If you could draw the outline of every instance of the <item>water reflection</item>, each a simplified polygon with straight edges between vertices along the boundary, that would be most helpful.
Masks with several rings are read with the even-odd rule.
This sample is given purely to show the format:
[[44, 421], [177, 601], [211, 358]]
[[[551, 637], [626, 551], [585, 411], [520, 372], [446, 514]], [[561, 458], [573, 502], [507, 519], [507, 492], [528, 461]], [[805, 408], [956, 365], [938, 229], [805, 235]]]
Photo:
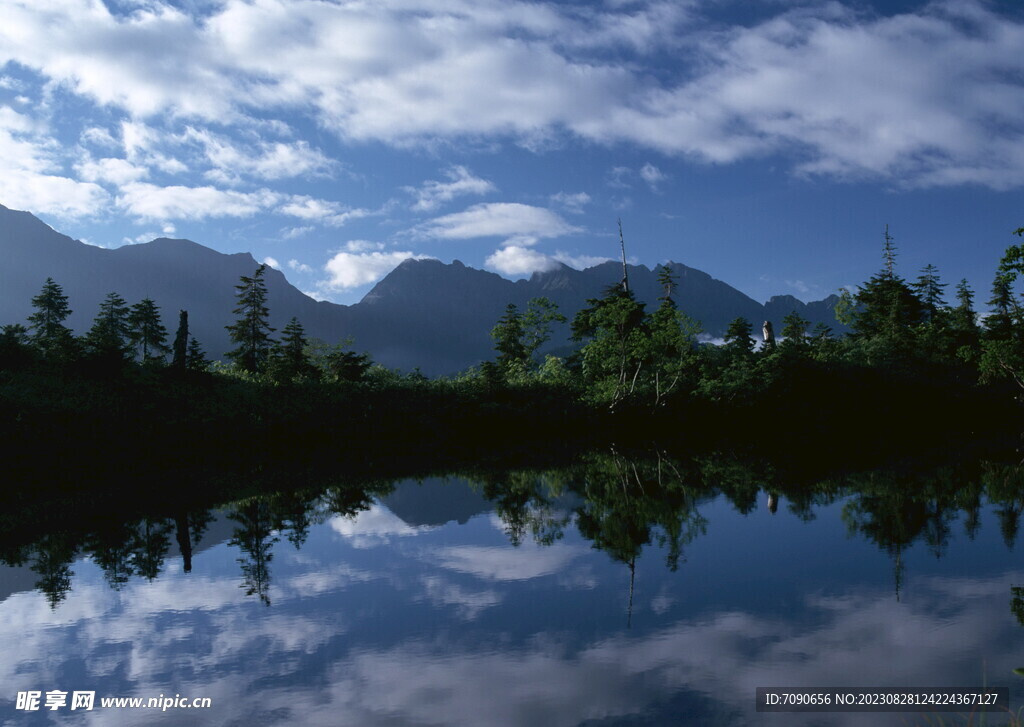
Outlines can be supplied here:
[[818, 475], [725, 456], [679, 457], [609, 451], [588, 454], [560, 469], [484, 473], [418, 482], [355, 484], [243, 497], [231, 503], [105, 521], [65, 519], [50, 531], [5, 533], [0, 557], [8, 567], [30, 567], [37, 591], [16, 591], [0, 604], [0, 677], [11, 691], [3, 718], [12, 723], [150, 724], [154, 716], [126, 711], [15, 713], [13, 694], [26, 689], [95, 689], [98, 696], [181, 694], [213, 698], [210, 714], [162, 714], [165, 724], [596, 724], [914, 724], [912, 715], [758, 715], [752, 699], [757, 686], [1010, 685], [1012, 705], [1024, 696], [1017, 688], [1024, 580], [1014, 541], [1024, 498], [1020, 468], [991, 462], [963, 466]]

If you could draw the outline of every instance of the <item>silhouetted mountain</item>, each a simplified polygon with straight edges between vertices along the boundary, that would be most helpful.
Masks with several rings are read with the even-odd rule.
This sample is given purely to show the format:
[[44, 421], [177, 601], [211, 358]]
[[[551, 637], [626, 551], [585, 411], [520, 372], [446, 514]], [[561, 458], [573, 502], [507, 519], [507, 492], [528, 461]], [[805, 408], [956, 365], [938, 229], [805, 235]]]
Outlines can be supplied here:
[[[510, 302], [523, 309], [530, 298], [547, 295], [570, 320], [585, 303], [621, 281], [622, 265], [610, 262], [580, 271], [564, 266], [514, 282], [460, 263], [409, 259], [397, 266], [357, 304], [349, 306], [314, 300], [291, 285], [280, 271], [268, 269], [265, 277], [268, 291], [271, 325], [280, 330], [294, 315], [303, 323], [308, 335], [333, 343], [352, 336], [355, 350], [368, 352], [382, 365], [410, 370], [418, 366], [428, 376], [455, 372], [494, 356], [489, 332]], [[149, 296], [160, 306], [164, 323], [173, 337], [179, 309], [188, 309], [191, 331], [212, 358], [221, 358], [231, 346], [224, 326], [234, 321], [235, 287], [241, 275], [252, 275], [259, 263], [248, 253], [222, 254], [191, 241], [162, 238], [113, 250], [90, 246], [60, 234], [29, 213], [10, 210], [0, 205], [0, 323], [23, 322], [32, 311], [31, 300], [50, 276], [63, 287], [73, 312], [67, 323], [80, 334], [89, 328], [103, 298], [114, 290], [131, 304]], [[768, 317], [780, 332], [782, 318], [794, 309], [814, 324], [822, 321], [841, 331], [832, 314], [835, 297], [806, 305], [792, 296], [775, 296], [765, 306], [704, 272], [674, 262], [679, 284], [674, 296], [682, 310], [701, 322], [705, 333], [719, 338], [733, 318], [744, 316], [757, 328]], [[629, 266], [629, 283], [639, 299], [653, 307], [662, 293], [656, 273], [643, 266]], [[567, 346], [568, 326], [560, 326], [549, 346], [555, 349]]]

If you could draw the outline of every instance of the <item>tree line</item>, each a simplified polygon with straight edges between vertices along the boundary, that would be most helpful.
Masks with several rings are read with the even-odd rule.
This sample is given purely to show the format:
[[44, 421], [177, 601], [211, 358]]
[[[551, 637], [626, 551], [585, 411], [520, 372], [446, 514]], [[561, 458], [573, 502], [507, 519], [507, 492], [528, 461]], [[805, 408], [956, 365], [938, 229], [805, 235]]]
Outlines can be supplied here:
[[[162, 419], [190, 426], [198, 418], [207, 428], [222, 420], [240, 431], [251, 425], [307, 431], [303, 418], [316, 420], [319, 430], [347, 437], [375, 430], [405, 439], [467, 437], [507, 442], [538, 425], [615, 439], [637, 426], [660, 438], [678, 432], [776, 436], [787, 427], [805, 432], [833, 432], [840, 438], [870, 430], [906, 438], [916, 431], [1002, 429], [1007, 421], [1019, 429], [1017, 401], [1024, 393], [1024, 311], [1017, 288], [1024, 273], [1024, 247], [1009, 246], [998, 267], [986, 316], [979, 315], [966, 279], [955, 286], [955, 303], [947, 303], [940, 273], [930, 264], [911, 282], [899, 275], [895, 242], [885, 230], [882, 269], [854, 291], [843, 291], [835, 315], [851, 331], [844, 336], [821, 324], [813, 328], [795, 311], [784, 317], [778, 337], [766, 321], [756, 342], [753, 323], [740, 317], [730, 323], [720, 346], [699, 343], [700, 326], [675, 303], [678, 283], [669, 264], [657, 270], [663, 292], [653, 310], [637, 299], [626, 277], [591, 300], [570, 321], [546, 298], [532, 299], [522, 311], [510, 304], [492, 329], [495, 357], [456, 375], [429, 380], [418, 373], [393, 372], [350, 350], [350, 340], [331, 345], [308, 337], [295, 317], [278, 333], [270, 324], [264, 265], [238, 281], [227, 363], [211, 362], [188, 329], [188, 314], [182, 310], [172, 344], [154, 300], [146, 299], [130, 306], [115, 292], [105, 298], [90, 330], [77, 338], [65, 324], [71, 306], [58, 283], [47, 279], [25, 323], [0, 327], [0, 409], [10, 408], [12, 421], [46, 421], [70, 389], [81, 405], [95, 407], [97, 420], [114, 414], [128, 423], [133, 409], [160, 410]], [[103, 391], [100, 397], [82, 389], [82, 372], [113, 381], [151, 381], [128, 404], [123, 391]], [[559, 356], [547, 349], [557, 326], [568, 326], [574, 346]], [[175, 394], [165, 382], [201, 380], [203, 386]], [[58, 381], [47, 395], [45, 377]], [[178, 394], [194, 399], [188, 408]]]

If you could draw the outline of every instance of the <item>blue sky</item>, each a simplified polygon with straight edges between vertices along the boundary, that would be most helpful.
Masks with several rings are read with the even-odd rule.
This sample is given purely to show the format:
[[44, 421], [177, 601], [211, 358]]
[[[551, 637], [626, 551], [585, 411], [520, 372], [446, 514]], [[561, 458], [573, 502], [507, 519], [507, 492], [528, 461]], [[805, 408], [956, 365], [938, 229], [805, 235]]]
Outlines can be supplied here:
[[965, 276], [985, 301], [997, 262], [1024, 217], [1024, 5], [1017, 2], [831, 2], [710, 0], [569, 2], [365, 0], [0, 0], [0, 204], [33, 212], [62, 232], [96, 245], [115, 247], [163, 236], [186, 237], [224, 252], [246, 251], [282, 269], [298, 288], [322, 299], [351, 304], [408, 255], [454, 260], [517, 278], [562, 262], [580, 268], [618, 254], [616, 219], [622, 217], [630, 258], [650, 266], [670, 259], [704, 270], [760, 300], [784, 292], [808, 301], [864, 281], [881, 267], [882, 230], [888, 224], [899, 248], [900, 273], [911, 279], [932, 262], [950, 285]]

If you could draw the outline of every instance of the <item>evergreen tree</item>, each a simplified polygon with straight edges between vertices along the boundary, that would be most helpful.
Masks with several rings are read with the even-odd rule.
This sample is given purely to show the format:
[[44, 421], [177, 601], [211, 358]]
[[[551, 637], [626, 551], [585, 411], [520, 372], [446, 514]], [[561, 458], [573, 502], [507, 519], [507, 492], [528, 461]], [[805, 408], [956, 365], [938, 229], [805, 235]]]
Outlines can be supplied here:
[[928, 264], [922, 270], [918, 279], [911, 287], [921, 303], [924, 322], [929, 323], [935, 323], [943, 304], [943, 289], [948, 286], [940, 282], [937, 268], [933, 264]]
[[1024, 313], [1013, 292], [1013, 286], [1024, 271], [1024, 246], [1010, 246], [1002, 259], [993, 285], [992, 312], [985, 320], [986, 333], [984, 337], [982, 354], [979, 368], [984, 379], [1010, 378], [1024, 390]]
[[886, 226], [884, 254], [885, 267], [860, 288], [854, 297], [856, 304], [852, 324], [855, 337], [864, 338], [882, 337], [892, 342], [905, 336], [910, 330], [921, 322], [924, 314], [922, 303], [903, 279], [895, 273], [895, 246]]
[[250, 373], [261, 373], [266, 369], [272, 344], [271, 334], [274, 330], [268, 323], [267, 291], [263, 276], [267, 266], [262, 263], [253, 276], [241, 276], [239, 284], [235, 286], [238, 306], [233, 312], [240, 317], [237, 322], [226, 327], [236, 348], [226, 354], [241, 369]]
[[129, 323], [129, 308], [125, 300], [118, 293], [113, 292], [108, 294], [100, 306], [99, 312], [92, 326], [85, 336], [86, 349], [92, 357], [111, 363], [126, 361], [130, 354], [130, 342], [131, 327]]
[[675, 309], [676, 305], [672, 295], [677, 285], [676, 281], [677, 276], [671, 268], [672, 262], [659, 266], [657, 280], [662, 289], [664, 294], [659, 299]]
[[62, 287], [51, 278], [47, 278], [40, 293], [32, 299], [32, 305], [37, 311], [28, 317], [32, 344], [46, 356], [50, 358], [64, 358], [70, 355], [75, 347], [74, 337], [70, 329], [62, 324], [72, 312], [68, 304], [68, 297], [64, 295]]
[[755, 342], [752, 337], [752, 326], [744, 317], [737, 317], [728, 326], [724, 339], [724, 349], [730, 354], [730, 358], [734, 361], [748, 359], [753, 354], [755, 347]]
[[807, 328], [811, 323], [794, 311], [783, 317], [783, 328], [781, 334], [783, 338], [782, 346], [795, 347], [801, 346], [805, 343], [807, 336]]
[[973, 299], [974, 295], [969, 286], [966, 279], [961, 279], [956, 288], [956, 297], [959, 304], [949, 313], [949, 325], [953, 338], [953, 347], [955, 355], [964, 360], [973, 360], [978, 350], [980, 334], [976, 313], [973, 306]]
[[312, 364], [306, 350], [307, 343], [301, 323], [294, 316], [283, 330], [280, 342], [274, 345], [270, 366], [272, 376], [276, 381], [287, 382], [297, 379], [315, 377], [318, 372], [317, 368]]
[[528, 364], [529, 356], [526, 345], [523, 340], [524, 336], [522, 316], [515, 304], [509, 303], [504, 314], [491, 331], [491, 336], [495, 343], [495, 349], [498, 353], [497, 362], [501, 370], [507, 370], [509, 366], [518, 364], [525, 368]]
[[210, 363], [197, 339], [191, 336], [189, 343], [185, 360], [185, 366], [188, 370], [202, 373], [208, 371]]
[[130, 338], [132, 344], [143, 362], [157, 361], [162, 362], [171, 349], [167, 346], [167, 331], [162, 323], [158, 307], [152, 299], [146, 298], [132, 306], [129, 316]]

